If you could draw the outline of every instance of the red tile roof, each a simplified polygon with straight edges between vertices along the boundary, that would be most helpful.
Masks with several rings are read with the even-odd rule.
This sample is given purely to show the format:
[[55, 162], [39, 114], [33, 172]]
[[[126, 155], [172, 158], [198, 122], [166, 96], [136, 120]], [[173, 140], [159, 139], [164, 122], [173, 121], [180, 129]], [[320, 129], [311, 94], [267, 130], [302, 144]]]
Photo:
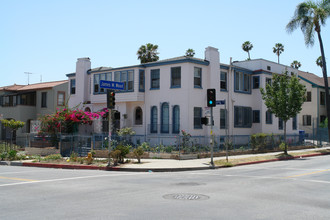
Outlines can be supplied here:
[[17, 85], [15, 84], [10, 86], [0, 87], [0, 91], [19, 91], [36, 90], [43, 89], [52, 88], [54, 87], [65, 83], [69, 81], [67, 80], [63, 80], [61, 81], [46, 82], [27, 85]]

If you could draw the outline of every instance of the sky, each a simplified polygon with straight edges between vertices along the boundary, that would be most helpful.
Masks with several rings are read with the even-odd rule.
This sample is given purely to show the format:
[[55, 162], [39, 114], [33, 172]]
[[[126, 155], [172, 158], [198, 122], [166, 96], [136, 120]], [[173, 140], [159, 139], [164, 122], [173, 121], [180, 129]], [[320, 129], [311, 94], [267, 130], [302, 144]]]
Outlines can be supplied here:
[[[252, 60], [260, 58], [277, 62], [277, 55], [273, 53], [273, 48], [276, 43], [283, 43], [284, 51], [280, 56], [280, 64], [290, 65], [294, 59], [302, 63], [300, 70], [307, 71], [322, 77], [321, 68], [316, 65], [315, 61], [320, 55], [319, 43], [316, 34], [314, 47], [305, 47], [303, 34], [299, 28], [291, 34], [286, 32], [285, 27], [294, 14], [295, 8], [303, 0], [237, 0], [233, 1], [217, 0], [161, 0], [157, 1], [141, 0], [58, 0], [54, 1], [36, 0], [0, 0], [2, 12], [0, 14], [0, 87], [15, 84], [25, 85], [34, 83], [54, 81], [67, 79], [66, 74], [75, 72], [77, 58], [86, 57], [91, 58], [92, 68], [103, 66], [110, 67], [118, 67], [135, 65], [139, 64], [136, 53], [140, 46], [148, 43], [157, 44], [160, 60], [184, 55], [187, 48], [195, 49], [195, 57], [204, 59], [204, 52], [206, 47], [211, 46], [219, 49], [221, 63], [229, 64], [231, 56], [233, 61], [239, 61], [247, 59], [247, 53], [242, 50], [242, 42], [249, 41], [253, 44], [253, 48], [250, 52]], [[327, 25], [321, 28], [326, 57], [330, 53], [330, 18]], [[329, 59], [325, 60], [330, 63]]]

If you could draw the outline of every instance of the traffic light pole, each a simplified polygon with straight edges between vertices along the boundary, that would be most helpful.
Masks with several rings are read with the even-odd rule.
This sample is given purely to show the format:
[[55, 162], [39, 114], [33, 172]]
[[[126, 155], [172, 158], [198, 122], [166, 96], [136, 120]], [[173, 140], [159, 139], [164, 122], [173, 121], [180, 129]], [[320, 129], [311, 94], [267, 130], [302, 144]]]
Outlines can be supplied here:
[[108, 166], [112, 165], [111, 164], [110, 161], [111, 157], [110, 154], [111, 150], [112, 130], [112, 111], [109, 107], [108, 109], [108, 124], [109, 122], [108, 127], [109, 127], [108, 140], [108, 153], [109, 157]]
[[213, 169], [214, 167], [213, 156], [214, 146], [214, 142], [213, 127], [213, 107], [211, 107], [211, 133], [210, 131], [211, 137], [211, 165]]

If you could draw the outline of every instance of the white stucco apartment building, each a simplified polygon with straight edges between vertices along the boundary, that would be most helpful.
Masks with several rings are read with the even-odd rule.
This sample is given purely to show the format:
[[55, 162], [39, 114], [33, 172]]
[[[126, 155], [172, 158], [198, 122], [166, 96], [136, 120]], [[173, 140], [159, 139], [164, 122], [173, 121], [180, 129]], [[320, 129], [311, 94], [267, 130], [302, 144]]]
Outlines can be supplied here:
[[[123, 67], [110, 68], [106, 67], [92, 68], [90, 58], [78, 58], [76, 65], [76, 72], [68, 74], [70, 99], [69, 100], [69, 107], [89, 108], [93, 112], [106, 107], [106, 91], [99, 86], [99, 80], [124, 82], [125, 90], [116, 92], [116, 110], [121, 113], [120, 127], [131, 127], [135, 130], [137, 135], [154, 136], [177, 136], [182, 129], [194, 136], [210, 136], [210, 126], [201, 125], [199, 118], [210, 115], [210, 108], [207, 108], [206, 97], [208, 88], [216, 88], [216, 100], [225, 100], [226, 105], [218, 105], [213, 109], [214, 119], [213, 134], [218, 135], [249, 135], [260, 132], [277, 134], [283, 132], [283, 126], [280, 120], [268, 112], [261, 97], [259, 87], [264, 87], [266, 83], [271, 81], [272, 72], [280, 74], [286, 70], [292, 74], [298, 75], [298, 70], [276, 63], [261, 59], [238, 62], [234, 62], [230, 65], [220, 64], [220, 57], [218, 49], [211, 47], [206, 47], [204, 59], [183, 56], [149, 63]], [[287, 122], [287, 134], [298, 134], [298, 117]]]

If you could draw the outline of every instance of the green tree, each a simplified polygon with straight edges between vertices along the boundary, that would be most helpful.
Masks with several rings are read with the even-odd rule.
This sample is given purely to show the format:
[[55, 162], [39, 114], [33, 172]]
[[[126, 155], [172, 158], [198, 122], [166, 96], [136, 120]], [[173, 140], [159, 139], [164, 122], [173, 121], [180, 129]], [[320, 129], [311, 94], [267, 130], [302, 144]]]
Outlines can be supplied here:
[[[328, 106], [330, 105], [330, 101], [328, 85], [327, 72], [325, 57], [324, 49], [321, 34], [321, 25], [325, 25], [325, 21], [330, 15], [330, 0], [322, 0], [317, 2], [311, 1], [306, 1], [301, 3], [297, 5], [294, 15], [287, 25], [286, 29], [290, 34], [299, 27], [302, 31], [304, 35], [305, 43], [306, 47], [314, 45], [314, 31], [316, 32], [318, 37], [322, 59], [322, 69], [325, 88], [326, 103], [327, 109], [327, 117], [330, 118], [330, 109]], [[328, 135], [330, 141], [330, 120], [328, 120]]]
[[[305, 101], [305, 86], [299, 83], [299, 79], [295, 76], [289, 76], [287, 71], [283, 74], [273, 74], [273, 80], [271, 84], [266, 84], [266, 88], [260, 88], [263, 100], [265, 100], [265, 104], [270, 112], [274, 113], [276, 117], [281, 118], [284, 124], [284, 142], [286, 142], [286, 124], [289, 119], [294, 117], [301, 111], [303, 102]], [[287, 144], [285, 144], [284, 154], [287, 154]]]
[[11, 129], [11, 141], [10, 148], [12, 148], [13, 136], [14, 132], [15, 132], [20, 128], [24, 127], [25, 123], [21, 121], [17, 121], [13, 119], [9, 120], [4, 119], [0, 121], [2, 122], [1, 123], [6, 127]]
[[322, 68], [323, 67], [322, 60], [322, 56], [319, 56], [316, 61], [317, 66], [321, 67]]
[[185, 56], [190, 57], [194, 57], [195, 53], [196, 52], [192, 49], [190, 48], [186, 50], [186, 52]]
[[291, 67], [297, 69], [299, 69], [301, 67], [301, 63], [299, 61], [295, 60], [291, 63]]
[[274, 47], [273, 48], [273, 53], [275, 53], [278, 57], [278, 63], [280, 63], [279, 57], [282, 52], [284, 52], [284, 45], [283, 45], [280, 43], [276, 43]]
[[245, 41], [242, 45], [243, 52], [244, 51], [248, 53], [248, 60], [250, 60], [250, 50], [252, 50], [253, 46], [253, 44], [249, 41]]
[[156, 55], [160, 53], [157, 52], [158, 46], [159, 45], [154, 45], [150, 43], [145, 44], [147, 45], [142, 45], [137, 52], [138, 58], [140, 60], [141, 64], [144, 63], [152, 62], [160, 60], [158, 59], [160, 58]]

